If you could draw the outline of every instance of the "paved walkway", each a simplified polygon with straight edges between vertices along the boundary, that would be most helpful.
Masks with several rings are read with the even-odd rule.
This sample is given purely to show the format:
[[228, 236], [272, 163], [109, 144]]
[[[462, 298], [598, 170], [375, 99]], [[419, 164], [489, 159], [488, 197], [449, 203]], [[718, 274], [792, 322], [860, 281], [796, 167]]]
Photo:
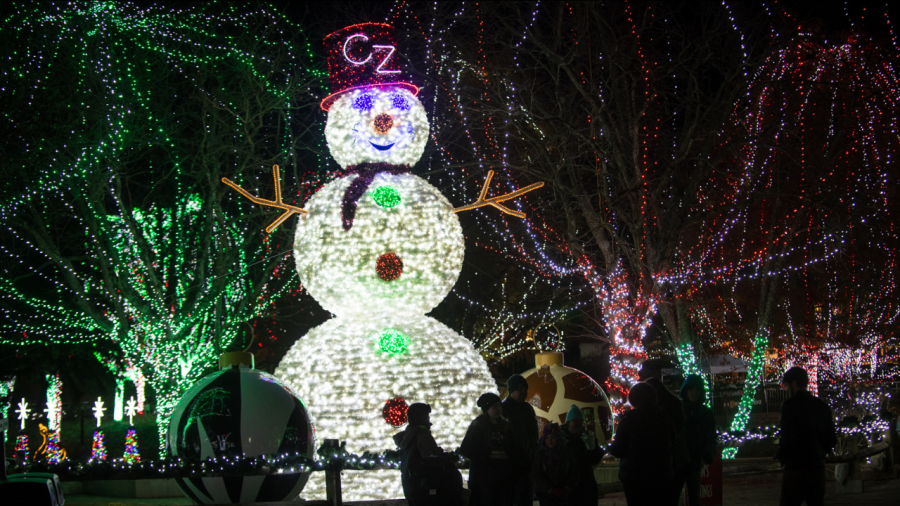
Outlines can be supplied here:
[[[865, 481], [863, 494], [835, 494], [834, 481], [827, 484], [825, 504], [829, 506], [898, 506], [900, 502], [900, 479], [880, 481]], [[776, 482], [734, 483], [726, 482], [723, 489], [723, 506], [777, 506], [780, 483]], [[71, 495], [66, 498], [66, 506], [160, 506], [164, 505], [179, 506], [193, 504], [186, 498], [140, 499], [115, 498], [83, 495]], [[623, 493], [608, 494], [598, 502], [598, 506], [627, 506]], [[302, 502], [281, 504], [294, 504], [301, 506]], [[405, 504], [404, 500], [395, 504]]]
[[[825, 505], [830, 506], [900, 506], [900, 479], [879, 481], [865, 481], [863, 494], [835, 494], [835, 482], [827, 482], [826, 487]], [[779, 501], [780, 482], [736, 483], [725, 483], [723, 487], [723, 506], [765, 506], [770, 505], [777, 506]], [[627, 506], [623, 493], [608, 494], [598, 502], [598, 506]]]

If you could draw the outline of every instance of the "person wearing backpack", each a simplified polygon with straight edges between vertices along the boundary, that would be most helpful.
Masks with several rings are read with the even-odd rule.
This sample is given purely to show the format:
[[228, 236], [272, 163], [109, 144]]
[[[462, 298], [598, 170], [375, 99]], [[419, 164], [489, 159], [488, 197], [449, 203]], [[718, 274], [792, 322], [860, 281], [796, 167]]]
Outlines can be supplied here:
[[407, 413], [408, 424], [405, 430], [392, 437], [400, 450], [400, 461], [401, 481], [405, 497], [410, 506], [429, 506], [434, 505], [457, 506], [461, 505], [462, 477], [431, 434], [430, 405], [423, 403], [415, 403], [409, 406]]

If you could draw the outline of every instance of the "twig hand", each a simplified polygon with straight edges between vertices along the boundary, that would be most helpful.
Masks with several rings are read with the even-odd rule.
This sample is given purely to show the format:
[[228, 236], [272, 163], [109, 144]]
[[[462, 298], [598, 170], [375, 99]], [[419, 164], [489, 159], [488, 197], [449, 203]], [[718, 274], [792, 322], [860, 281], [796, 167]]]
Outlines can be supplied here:
[[267, 227], [265, 230], [268, 234], [293, 214], [306, 214], [309, 212], [298, 207], [283, 203], [281, 195], [280, 170], [278, 165], [273, 165], [273, 175], [275, 183], [276, 194], [274, 201], [266, 200], [252, 195], [229, 179], [224, 177], [222, 178], [222, 182], [239, 192], [243, 196], [255, 203], [265, 206], [278, 208], [286, 211]]
[[542, 187], [545, 183], [541, 182], [535, 183], [524, 188], [504, 195], [485, 199], [486, 194], [494, 173], [494, 170], [489, 170], [487, 178], [476, 202], [452, 210], [456, 213], [490, 205], [498, 209], [502, 212], [521, 218], [525, 217], [525, 213], [510, 209], [500, 203], [517, 197], [538, 188]]

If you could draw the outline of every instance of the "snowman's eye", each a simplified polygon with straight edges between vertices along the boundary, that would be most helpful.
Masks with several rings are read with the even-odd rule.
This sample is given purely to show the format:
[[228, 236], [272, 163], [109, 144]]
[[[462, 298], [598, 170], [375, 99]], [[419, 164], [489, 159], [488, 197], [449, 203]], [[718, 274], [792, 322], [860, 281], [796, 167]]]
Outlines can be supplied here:
[[360, 95], [353, 100], [353, 107], [358, 110], [362, 112], [370, 111], [373, 106], [374, 102], [374, 95], [367, 93]]
[[398, 93], [394, 93], [391, 98], [392, 105], [393, 107], [402, 111], [407, 111], [411, 108], [408, 99], [403, 95]]
[[394, 188], [388, 185], [384, 185], [377, 187], [373, 194], [373, 199], [378, 206], [385, 208], [393, 208], [401, 202], [401, 197], [399, 192]]

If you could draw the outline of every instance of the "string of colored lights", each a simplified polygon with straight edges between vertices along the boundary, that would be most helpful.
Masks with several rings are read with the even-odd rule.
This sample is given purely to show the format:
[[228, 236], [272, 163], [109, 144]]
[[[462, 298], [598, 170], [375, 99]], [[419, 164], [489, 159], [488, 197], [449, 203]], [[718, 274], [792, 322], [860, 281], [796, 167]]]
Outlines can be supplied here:
[[93, 435], [91, 455], [89, 462], [99, 462], [106, 461], [107, 457], [103, 431], [99, 430], [96, 430]]
[[138, 444], [136, 429], [130, 427], [127, 431], [125, 441], [125, 449], [123, 459], [126, 464], [136, 464], [140, 462], [140, 454]]

